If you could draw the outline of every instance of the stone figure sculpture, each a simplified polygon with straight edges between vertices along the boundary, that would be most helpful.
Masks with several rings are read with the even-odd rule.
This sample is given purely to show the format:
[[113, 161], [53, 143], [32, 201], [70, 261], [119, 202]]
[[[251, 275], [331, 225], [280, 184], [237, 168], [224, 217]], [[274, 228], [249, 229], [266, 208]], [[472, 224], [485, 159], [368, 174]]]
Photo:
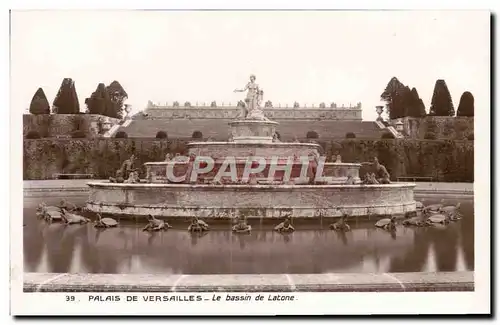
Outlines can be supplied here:
[[263, 99], [263, 92], [255, 81], [256, 78], [255, 75], [251, 75], [250, 80], [247, 84], [243, 89], [235, 89], [234, 92], [243, 92], [248, 91], [245, 100], [245, 105], [243, 110], [239, 117], [244, 119], [261, 120], [268, 120], [265, 116], [260, 106]]
[[129, 159], [125, 160], [122, 164], [122, 165], [120, 169], [122, 175], [128, 175], [134, 170], [133, 166], [134, 168], [135, 158], [136, 160], [135, 155], [132, 154]]
[[117, 170], [115, 176], [116, 177], [110, 177], [109, 180], [112, 183], [124, 183], [124, 181], [123, 174], [121, 170]]
[[252, 228], [251, 225], [248, 225], [245, 217], [243, 216], [239, 216], [237, 219], [236, 224], [232, 227], [232, 231], [236, 233], [243, 233], [247, 234], [250, 233]]
[[374, 173], [368, 174], [364, 181], [368, 184], [389, 184], [391, 183], [390, 179], [390, 175], [384, 165], [380, 164], [377, 157], [374, 157], [372, 162], [363, 162], [362, 165], [371, 165], [373, 168]]

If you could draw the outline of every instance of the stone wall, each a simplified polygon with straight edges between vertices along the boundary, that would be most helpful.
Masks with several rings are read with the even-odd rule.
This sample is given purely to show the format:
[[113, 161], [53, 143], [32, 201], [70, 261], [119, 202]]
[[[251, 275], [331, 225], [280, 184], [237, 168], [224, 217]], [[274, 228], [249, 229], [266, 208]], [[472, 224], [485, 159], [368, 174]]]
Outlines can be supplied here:
[[[354, 107], [321, 108], [317, 107], [266, 107], [264, 110], [265, 114], [269, 119], [278, 121], [283, 120], [297, 119], [304, 120], [335, 120], [362, 121], [362, 108]], [[154, 107], [148, 108], [143, 112], [149, 115], [145, 118], [152, 119], [234, 119], [240, 114], [241, 109], [235, 106], [214, 107], [206, 106], [197, 106], [195, 107]], [[139, 114], [136, 118], [141, 118]]]
[[[95, 138], [93, 139], [52, 139], [24, 140], [23, 153], [24, 157], [23, 166], [23, 176], [25, 180], [50, 179], [54, 173], [92, 173], [97, 178], [107, 178], [115, 174], [116, 170], [120, 168], [122, 162], [133, 153], [137, 156], [139, 166], [146, 162], [163, 161], [167, 152], [186, 154], [188, 140], [174, 139], [165, 140], [147, 139], [111, 139]], [[393, 180], [401, 176], [422, 177], [433, 177], [434, 181], [455, 182], [474, 182], [474, 141], [418, 140], [375, 140], [345, 139], [337, 141], [318, 141], [330, 162], [332, 156], [340, 154], [343, 162], [357, 163], [368, 161], [376, 155], [382, 164], [386, 166]], [[145, 177], [144, 169], [141, 177]]]
[[39, 115], [29, 114], [23, 114], [23, 137], [25, 137], [28, 132], [35, 131], [39, 133], [42, 138], [63, 137], [71, 137], [71, 133], [77, 130], [81, 131], [88, 137], [93, 137], [99, 134], [99, 120], [102, 124], [107, 121], [111, 123], [111, 125], [118, 123], [120, 119], [111, 118], [106, 116], [90, 114], [43, 114]]
[[[427, 133], [431, 132], [435, 134], [437, 139], [451, 139], [458, 140], [467, 139], [469, 136], [474, 134], [474, 117], [457, 117], [435, 116], [429, 116], [422, 118], [407, 117], [400, 119], [403, 123], [405, 137], [406, 136], [413, 139], [424, 139]], [[390, 124], [394, 124], [398, 120], [392, 120]]]

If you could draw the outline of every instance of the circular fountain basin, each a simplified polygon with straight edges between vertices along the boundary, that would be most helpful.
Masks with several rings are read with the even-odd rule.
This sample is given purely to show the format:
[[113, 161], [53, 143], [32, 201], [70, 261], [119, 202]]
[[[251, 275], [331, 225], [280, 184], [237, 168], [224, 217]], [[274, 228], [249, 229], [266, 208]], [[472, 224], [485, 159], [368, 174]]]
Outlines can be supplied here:
[[[167, 168], [171, 167], [174, 177], [180, 177], [186, 173], [190, 164], [186, 161], [166, 161], [162, 162], [149, 162], [144, 164], [146, 168], [147, 178], [149, 183], [190, 183], [186, 180], [182, 181], [169, 181], [167, 175]], [[353, 163], [338, 163], [324, 163], [323, 167], [323, 171], [321, 175], [325, 177], [324, 184], [345, 184], [349, 176], [352, 177], [355, 184], [361, 183], [359, 172], [361, 164]], [[222, 165], [221, 161], [216, 161], [213, 170], [207, 173], [199, 175], [197, 179], [203, 183], [210, 183], [220, 169]], [[286, 165], [287, 161], [285, 159], [276, 161], [267, 161], [264, 169], [261, 174], [261, 180], [266, 180], [269, 175], [271, 168]], [[242, 158], [236, 161], [236, 173], [239, 179], [241, 179], [248, 159], [251, 157]], [[301, 162], [294, 162], [291, 169], [291, 178], [296, 178], [300, 175], [302, 167]], [[277, 170], [274, 175], [274, 179], [278, 182], [283, 180], [284, 172]]]
[[396, 183], [381, 185], [233, 185], [147, 184], [134, 184], [99, 182], [89, 182], [90, 192], [86, 207], [92, 212], [107, 213], [134, 217], [152, 215], [159, 217], [183, 217], [222, 218], [227, 217], [230, 212], [253, 218], [279, 218], [289, 214], [293, 217], [318, 218], [323, 217], [338, 217], [345, 211], [354, 216], [401, 214], [413, 212], [417, 209], [413, 193], [415, 183]]

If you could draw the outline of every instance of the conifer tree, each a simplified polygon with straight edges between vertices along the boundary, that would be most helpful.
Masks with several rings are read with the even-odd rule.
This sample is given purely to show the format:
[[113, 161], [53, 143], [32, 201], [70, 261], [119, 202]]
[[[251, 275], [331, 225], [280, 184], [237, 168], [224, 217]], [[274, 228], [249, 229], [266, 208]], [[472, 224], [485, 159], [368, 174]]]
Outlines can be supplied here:
[[90, 97], [86, 99], [85, 103], [87, 104], [88, 108], [88, 112], [91, 114], [97, 114], [112, 117], [116, 117], [113, 105], [110, 98], [104, 83], [100, 83]]
[[53, 112], [57, 114], [77, 114], [80, 112], [80, 108], [77, 94], [74, 81], [70, 78], [64, 78], [56, 96], [53, 103]]
[[31, 114], [50, 114], [50, 106], [46, 96], [42, 88], [38, 88], [38, 89], [35, 93], [30, 104], [29, 110]]
[[403, 117], [405, 113], [405, 109], [404, 107], [406, 87], [394, 76], [389, 82], [386, 87], [384, 91], [381, 95], [381, 100], [386, 102], [387, 109], [390, 119], [394, 119], [398, 118]]
[[128, 95], [119, 82], [115, 80], [110, 85], [106, 87], [107, 92], [112, 104], [112, 111], [109, 116], [119, 118], [123, 118], [123, 112], [124, 102], [128, 97]]
[[461, 116], [472, 117], [474, 116], [474, 98], [472, 94], [468, 91], [467, 91], [462, 94], [462, 95], [460, 99], [459, 105], [457, 109], [457, 116]]
[[455, 116], [455, 111], [451, 96], [446, 84], [443, 79], [438, 79], [436, 82], [429, 112], [429, 115], [434, 116]]
[[415, 87], [411, 89], [409, 103], [407, 114], [407, 116], [412, 117], [417, 117], [417, 118], [426, 116], [425, 106], [417, 91]]

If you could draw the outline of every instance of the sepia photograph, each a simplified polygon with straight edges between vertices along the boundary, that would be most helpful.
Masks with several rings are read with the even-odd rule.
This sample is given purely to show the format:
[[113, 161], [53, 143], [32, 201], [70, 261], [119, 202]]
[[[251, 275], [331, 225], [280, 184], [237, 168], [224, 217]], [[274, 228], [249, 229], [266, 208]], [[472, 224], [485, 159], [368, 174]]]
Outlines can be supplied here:
[[467, 314], [490, 313], [490, 226], [491, 13], [487, 11], [264, 10], [17, 10], [10, 10], [10, 180], [11, 314], [16, 315], [275, 315]]

